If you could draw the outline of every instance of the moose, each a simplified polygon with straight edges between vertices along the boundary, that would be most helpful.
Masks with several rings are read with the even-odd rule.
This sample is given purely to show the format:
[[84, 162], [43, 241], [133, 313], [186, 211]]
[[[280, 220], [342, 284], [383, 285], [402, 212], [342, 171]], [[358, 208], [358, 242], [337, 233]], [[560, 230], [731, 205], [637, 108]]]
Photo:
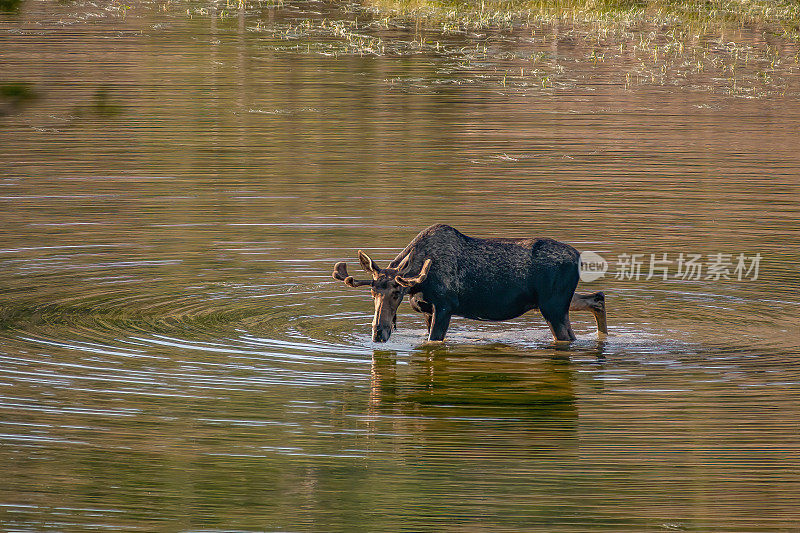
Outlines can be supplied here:
[[363, 250], [358, 252], [360, 265], [373, 279], [358, 280], [348, 274], [346, 262], [339, 262], [334, 265], [333, 277], [351, 287], [370, 286], [375, 308], [372, 326], [373, 342], [386, 342], [395, 328], [397, 309], [407, 294], [413, 310], [424, 314], [428, 330], [428, 341], [443, 341], [453, 315], [485, 321], [501, 321], [515, 318], [532, 309], [538, 309], [547, 322], [556, 341], [571, 341], [576, 339], [570, 324], [569, 310], [590, 311], [594, 316], [600, 336], [607, 333], [604, 293], [600, 292], [585, 294], [574, 293], [579, 279], [580, 255], [575, 248], [552, 239], [472, 238], [447, 225], [436, 224], [420, 232], [386, 268], [380, 268]]

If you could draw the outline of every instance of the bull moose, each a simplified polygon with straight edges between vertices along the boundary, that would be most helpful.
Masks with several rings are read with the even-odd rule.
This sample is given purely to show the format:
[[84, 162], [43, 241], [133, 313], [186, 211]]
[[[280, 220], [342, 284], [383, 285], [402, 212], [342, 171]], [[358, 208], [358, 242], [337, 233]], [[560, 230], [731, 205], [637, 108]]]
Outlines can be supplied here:
[[386, 268], [381, 268], [364, 252], [358, 251], [360, 264], [373, 279], [358, 280], [349, 275], [345, 261], [335, 263], [333, 277], [351, 287], [370, 286], [375, 308], [372, 326], [372, 339], [376, 342], [386, 342], [396, 327], [397, 309], [407, 294], [413, 309], [424, 314], [430, 342], [444, 340], [452, 315], [488, 321], [499, 321], [513, 319], [532, 309], [538, 309], [547, 322], [556, 341], [575, 341], [569, 318], [569, 310], [588, 310], [593, 314], [600, 334], [607, 334], [604, 293], [578, 294], [574, 292], [579, 279], [580, 256], [578, 251], [569, 245], [548, 238], [526, 239], [494, 238], [483, 239], [466, 236], [448, 225], [436, 224], [420, 232]]

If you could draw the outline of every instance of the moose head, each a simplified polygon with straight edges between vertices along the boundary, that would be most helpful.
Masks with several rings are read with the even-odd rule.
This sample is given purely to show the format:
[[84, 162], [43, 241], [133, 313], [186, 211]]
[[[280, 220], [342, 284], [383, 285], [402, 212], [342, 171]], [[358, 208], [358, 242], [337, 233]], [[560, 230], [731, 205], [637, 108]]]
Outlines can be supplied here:
[[395, 267], [380, 268], [367, 254], [360, 250], [358, 252], [360, 263], [365, 272], [371, 274], [373, 279], [369, 280], [357, 280], [348, 274], [346, 262], [337, 262], [334, 267], [333, 277], [351, 287], [370, 286], [375, 308], [375, 312], [372, 324], [372, 338], [374, 342], [386, 342], [389, 338], [393, 329], [396, 329], [396, 316], [398, 308], [404, 297], [412, 288], [424, 282], [428, 275], [431, 265], [431, 259], [426, 259], [416, 276], [411, 276], [411, 254], [406, 255], [404, 259]]

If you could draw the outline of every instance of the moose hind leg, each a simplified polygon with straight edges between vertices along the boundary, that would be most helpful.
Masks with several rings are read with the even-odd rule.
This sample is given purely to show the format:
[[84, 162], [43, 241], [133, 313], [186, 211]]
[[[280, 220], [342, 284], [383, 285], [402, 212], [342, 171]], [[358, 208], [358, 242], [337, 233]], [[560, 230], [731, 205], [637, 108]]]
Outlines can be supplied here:
[[584, 294], [574, 293], [570, 306], [570, 310], [585, 311], [590, 311], [595, 319], [599, 333], [604, 334], [608, 334], [606, 316], [604, 292], [599, 291], [594, 293]]

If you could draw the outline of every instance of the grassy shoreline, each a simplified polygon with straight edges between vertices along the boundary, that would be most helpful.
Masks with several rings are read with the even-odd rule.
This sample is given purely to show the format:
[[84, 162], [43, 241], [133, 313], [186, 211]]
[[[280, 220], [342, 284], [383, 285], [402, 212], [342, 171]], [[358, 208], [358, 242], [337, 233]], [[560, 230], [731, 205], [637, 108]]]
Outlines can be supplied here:
[[382, 13], [413, 18], [435, 25], [444, 26], [455, 23], [471, 27], [480, 27], [527, 22], [592, 22], [610, 26], [627, 27], [644, 23], [677, 26], [691, 33], [701, 34], [745, 27], [800, 41], [800, 3], [793, 0], [419, 0], [365, 0], [365, 4]]
[[[379, 17], [407, 20], [424, 32], [446, 36], [452, 33], [470, 35], [530, 34], [517, 52], [486, 52], [476, 60], [495, 60], [507, 72], [509, 83], [525, 84], [537, 75], [543, 88], [568, 84], [569, 74], [564, 70], [569, 61], [590, 65], [627, 89], [639, 85], [664, 85], [718, 91], [737, 97], [800, 96], [800, 4], [795, 0], [364, 0], [365, 6]], [[532, 53], [527, 50], [532, 45], [539, 48]], [[502, 85], [506, 85], [507, 77], [503, 74]], [[559, 50], [562, 41], [568, 45]], [[512, 75], [515, 68], [520, 74]]]

